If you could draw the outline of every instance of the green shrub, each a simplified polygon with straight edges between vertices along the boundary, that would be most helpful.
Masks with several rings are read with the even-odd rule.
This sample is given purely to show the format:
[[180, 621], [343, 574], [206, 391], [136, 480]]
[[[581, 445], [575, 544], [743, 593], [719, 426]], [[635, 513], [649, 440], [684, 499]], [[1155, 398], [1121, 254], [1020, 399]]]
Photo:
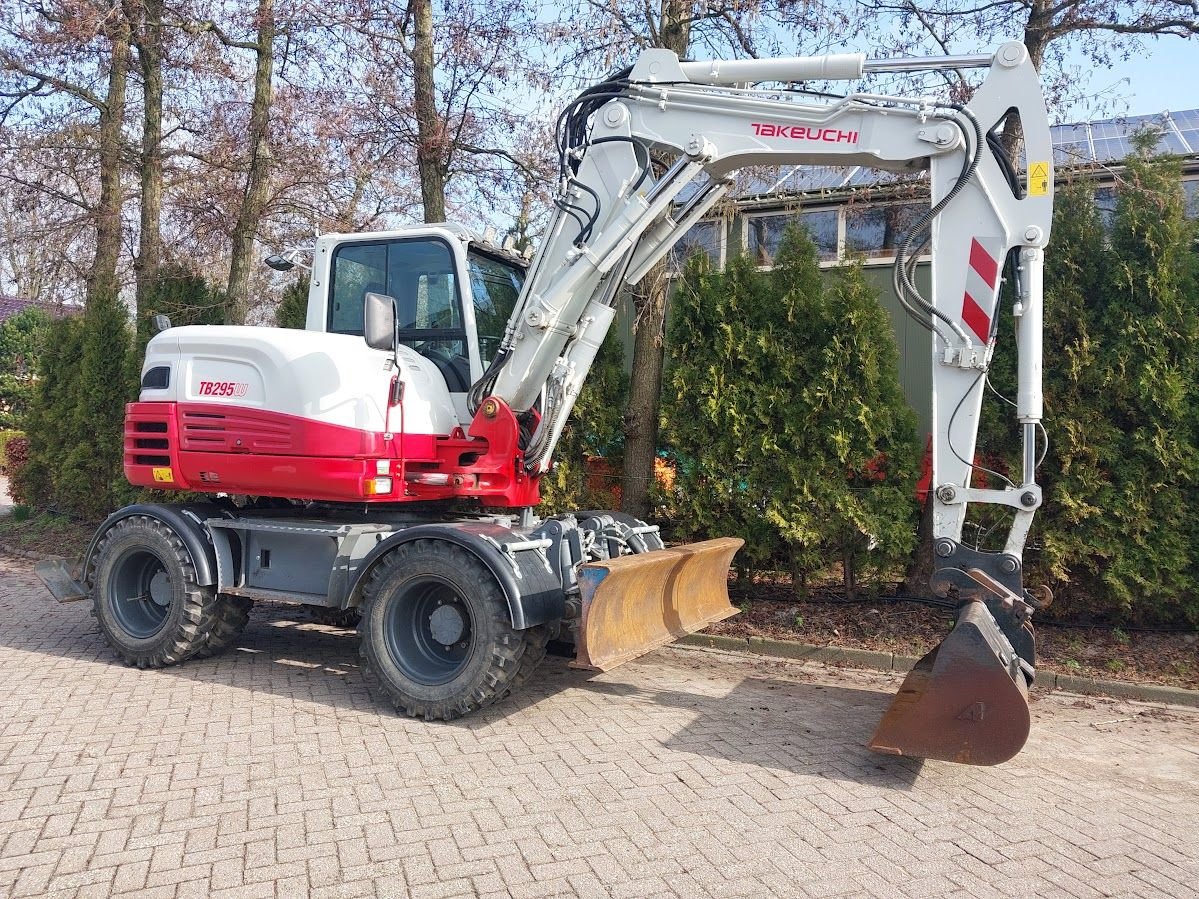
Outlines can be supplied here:
[[13, 478], [14, 494], [24, 503], [41, 508], [53, 508], [85, 518], [99, 518], [116, 508], [132, 489], [123, 481], [123, 408], [134, 392], [129, 359], [133, 339], [125, 306], [114, 294], [94, 297], [84, 315], [54, 322], [42, 358], [35, 397], [27, 419], [29, 461]]
[[907, 558], [914, 543], [916, 510], [912, 490], [919, 459], [915, 416], [902, 397], [890, 321], [856, 265], [841, 268], [825, 279], [806, 233], [793, 228], [784, 236], [772, 273], [762, 274], [748, 257], [733, 258], [723, 272], [714, 271], [702, 255], [690, 261], [672, 304], [670, 381], [665, 396], [667, 438], [679, 457], [677, 485], [673, 495], [677, 528], [691, 538], [729, 533], [745, 538], [744, 565], [786, 564], [795, 572], [797, 588], [812, 573], [840, 562], [847, 592], [854, 593], [869, 569], [888, 569]]
[[[35, 376], [39, 359], [52, 318], [45, 310], [30, 306], [0, 324], [0, 428], [12, 429], [22, 427], [35, 392]], [[0, 447], [0, 460], [4, 456]]]
[[275, 325], [281, 328], [304, 329], [306, 324], [308, 295], [310, 284], [310, 278], [305, 275], [288, 284], [284, 291], [280, 302], [275, 311]]

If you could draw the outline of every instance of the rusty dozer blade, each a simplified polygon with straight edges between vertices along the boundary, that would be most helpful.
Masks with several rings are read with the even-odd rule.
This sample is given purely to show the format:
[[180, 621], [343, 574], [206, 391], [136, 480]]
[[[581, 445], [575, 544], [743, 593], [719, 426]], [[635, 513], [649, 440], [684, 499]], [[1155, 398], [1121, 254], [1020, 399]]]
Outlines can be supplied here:
[[1014, 757], [1024, 745], [1030, 731], [1030, 714], [1027, 698], [1029, 680], [1017, 654], [982, 601], [971, 601], [960, 609], [953, 631], [935, 648], [921, 659], [907, 676], [869, 743], [870, 748], [881, 753], [980, 765], [995, 765]]
[[571, 667], [605, 672], [642, 654], [737, 613], [728, 596], [728, 569], [733, 557], [744, 541], [737, 538], [722, 538], [582, 565], [579, 577], [582, 607], [575, 658]]

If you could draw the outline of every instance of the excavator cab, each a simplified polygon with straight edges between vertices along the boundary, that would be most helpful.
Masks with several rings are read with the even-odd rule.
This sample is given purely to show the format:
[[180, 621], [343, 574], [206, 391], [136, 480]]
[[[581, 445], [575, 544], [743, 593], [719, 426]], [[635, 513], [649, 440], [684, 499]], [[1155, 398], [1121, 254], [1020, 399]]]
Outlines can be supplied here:
[[395, 305], [397, 344], [410, 348], [435, 366], [449, 389], [460, 423], [470, 422], [465, 395], [485, 370], [497, 350], [526, 276], [524, 259], [477, 240], [466, 230], [445, 224], [423, 228], [371, 235], [332, 235], [322, 239], [318, 252], [331, 253], [328, 287], [315, 282], [310, 292], [308, 329], [362, 336], [366, 297], [370, 294], [389, 297]]

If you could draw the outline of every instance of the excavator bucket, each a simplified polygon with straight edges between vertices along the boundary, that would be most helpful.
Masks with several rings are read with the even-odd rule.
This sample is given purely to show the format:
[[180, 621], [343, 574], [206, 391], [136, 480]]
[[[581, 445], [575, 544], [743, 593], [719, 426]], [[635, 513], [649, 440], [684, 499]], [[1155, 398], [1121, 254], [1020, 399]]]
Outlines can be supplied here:
[[995, 765], [1014, 757], [1024, 745], [1031, 727], [1027, 696], [1029, 683], [1025, 668], [982, 601], [971, 601], [961, 608], [952, 632], [913, 667], [877, 728], [868, 746], [879, 753], [934, 759], [976, 765]]
[[583, 565], [579, 576], [582, 612], [573, 667], [605, 672], [642, 654], [737, 613], [728, 598], [728, 573], [731, 560], [744, 541], [737, 538], [723, 538], [627, 556]]

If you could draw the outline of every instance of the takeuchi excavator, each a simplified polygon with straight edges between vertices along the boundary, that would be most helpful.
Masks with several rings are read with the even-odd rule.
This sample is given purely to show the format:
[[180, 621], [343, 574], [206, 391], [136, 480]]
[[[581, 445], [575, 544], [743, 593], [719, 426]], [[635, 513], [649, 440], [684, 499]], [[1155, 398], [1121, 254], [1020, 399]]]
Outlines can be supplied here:
[[[893, 284], [906, 312], [927, 329], [932, 378], [933, 592], [957, 605], [955, 628], [911, 671], [869, 744], [878, 752], [979, 764], [1000, 763], [1020, 751], [1030, 730], [1027, 692], [1034, 675], [1033, 595], [1022, 586], [1022, 549], [1042, 495], [1034, 475], [1043, 445], [1041, 375], [1043, 251], [1050, 233], [1053, 184], [1050, 134], [1038, 76], [1022, 44], [1008, 42], [989, 55], [868, 61], [863, 54], [760, 60], [681, 61], [668, 50], [646, 50], [632, 66], [585, 90], [561, 114], [557, 135], [560, 182], [544, 239], [530, 263], [451, 223], [317, 238], [312, 253], [306, 330], [213, 326], [164, 327], [148, 344], [138, 401], [127, 406], [123, 468], [132, 485], [213, 495], [210, 501], [133, 505], [115, 512], [98, 529], [77, 572], [44, 565], [42, 577], [61, 600], [90, 598], [104, 638], [126, 664], [155, 668], [221, 652], [237, 639], [253, 601], [294, 603], [359, 612], [362, 663], [384, 698], [405, 714], [445, 720], [472, 713], [517, 689], [530, 677], [552, 639], [574, 642], [578, 668], [604, 671], [734, 613], [726, 588], [730, 563], [742, 541], [731, 537], [665, 548], [657, 527], [616, 512], [586, 510], [538, 518], [539, 485], [625, 287], [640, 280], [730, 190], [729, 174], [742, 167], [793, 164], [865, 166], [904, 174], [927, 170], [931, 199], [896, 249]], [[997, 334], [999, 287], [1006, 266], [1012, 283], [1019, 384], [1014, 418], [1024, 445], [1022, 476], [1001, 488], [971, 485], [979, 412]], [[944, 72], [987, 67], [986, 79], [968, 103], [863, 93], [837, 97], [803, 91], [802, 82], [856, 80], [870, 73]], [[971, 502], [1004, 506], [1013, 520], [1004, 550], [990, 553], [962, 542], [963, 522]], [[1005, 151], [1001, 135], [1018, 124], [1027, 161], [1021, 171]], [[916, 263], [931, 257], [931, 293], [916, 289]]]

